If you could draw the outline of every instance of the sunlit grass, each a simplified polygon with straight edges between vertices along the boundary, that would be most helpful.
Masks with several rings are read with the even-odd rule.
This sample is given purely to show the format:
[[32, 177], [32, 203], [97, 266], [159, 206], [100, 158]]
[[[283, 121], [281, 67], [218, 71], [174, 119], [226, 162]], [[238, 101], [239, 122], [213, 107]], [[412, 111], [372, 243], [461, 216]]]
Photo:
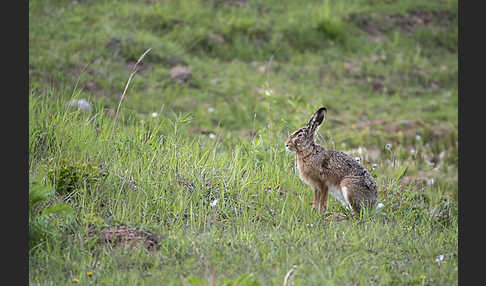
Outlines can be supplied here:
[[[447, 16], [457, 12], [453, 3], [410, 1], [392, 3], [352, 0], [327, 2], [240, 1], [242, 5], [204, 1], [170, 1], [153, 4], [130, 1], [29, 1], [29, 183], [54, 189], [57, 193], [35, 207], [35, 215], [55, 204], [68, 204], [75, 217], [54, 214], [42, 220], [42, 229], [49, 229], [29, 250], [29, 279], [31, 284], [140, 285], [282, 285], [286, 276], [287, 285], [346, 285], [457, 284], [457, 191], [458, 146], [457, 141], [457, 51], [454, 47], [457, 17], [439, 25], [434, 22], [405, 31], [400, 16], [413, 11], [437, 11]], [[379, 188], [378, 201], [385, 206], [379, 210], [364, 211], [356, 220], [331, 196], [327, 213], [322, 215], [311, 209], [312, 191], [296, 175], [293, 154], [285, 151], [283, 143], [290, 132], [304, 125], [317, 106], [326, 105], [329, 116], [316, 135], [317, 142], [327, 148], [343, 151], [360, 160], [375, 176]], [[102, 231], [121, 225], [154, 236], [159, 248], [151, 249], [124, 248], [96, 239]], [[186, 86], [171, 80], [171, 67], [190, 66], [193, 80]], [[120, 101], [134, 63], [146, 49], [151, 48]], [[92, 110], [86, 113], [66, 104], [73, 99], [85, 99], [92, 104]], [[384, 22], [391, 30], [374, 32], [372, 25]], [[376, 22], [359, 22], [361, 18]]]

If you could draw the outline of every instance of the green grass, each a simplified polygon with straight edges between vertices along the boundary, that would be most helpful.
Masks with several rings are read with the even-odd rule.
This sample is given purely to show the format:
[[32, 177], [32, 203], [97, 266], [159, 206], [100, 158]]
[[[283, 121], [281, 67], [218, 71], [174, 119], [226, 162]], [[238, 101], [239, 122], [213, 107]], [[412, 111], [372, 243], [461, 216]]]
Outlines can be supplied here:
[[[305, 1], [241, 1], [242, 5], [205, 1], [51, 1], [29, 1], [29, 178], [32, 188], [56, 189], [56, 194], [34, 205], [31, 223], [43, 223], [31, 237], [29, 249], [29, 282], [34, 285], [64, 284], [97, 285], [251, 285], [282, 285], [286, 274], [293, 268], [287, 285], [458, 285], [457, 170], [458, 166], [457, 1]], [[352, 217], [331, 197], [328, 211], [324, 216], [311, 209], [312, 191], [295, 175], [293, 154], [286, 152], [283, 143], [290, 132], [302, 126], [321, 105], [328, 107], [329, 116], [315, 137], [321, 145], [360, 157], [376, 176], [383, 209], [363, 213], [359, 220]], [[156, 236], [160, 247], [154, 250], [114, 247], [98, 242], [90, 234], [121, 224]], [[152, 48], [129, 86], [117, 120], [113, 117], [133, 64], [148, 47]], [[181, 86], [171, 79], [170, 69], [180, 64], [192, 67], [192, 84]], [[93, 111], [89, 113], [66, 107], [68, 100], [84, 98], [93, 103]], [[38, 219], [44, 209], [68, 204], [75, 216], [56, 213]], [[273, 56], [270, 72], [262, 72]], [[391, 151], [383, 147], [392, 143]]]

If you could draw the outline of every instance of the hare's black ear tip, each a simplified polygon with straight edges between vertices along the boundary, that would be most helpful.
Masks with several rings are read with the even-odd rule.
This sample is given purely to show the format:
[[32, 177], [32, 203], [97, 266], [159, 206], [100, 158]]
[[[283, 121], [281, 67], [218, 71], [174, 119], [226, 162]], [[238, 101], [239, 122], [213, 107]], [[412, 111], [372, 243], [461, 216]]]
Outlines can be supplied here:
[[322, 112], [327, 113], [327, 108], [325, 107], [320, 107], [317, 112], [320, 113]]

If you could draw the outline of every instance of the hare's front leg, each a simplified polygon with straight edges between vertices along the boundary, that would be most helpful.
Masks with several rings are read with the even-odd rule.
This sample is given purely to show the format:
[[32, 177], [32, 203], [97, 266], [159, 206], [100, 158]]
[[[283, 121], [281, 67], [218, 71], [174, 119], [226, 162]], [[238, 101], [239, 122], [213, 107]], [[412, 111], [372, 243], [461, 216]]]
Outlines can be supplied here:
[[319, 198], [318, 196], [319, 190], [315, 188], [313, 188], [314, 192], [314, 196], [312, 204], [312, 206], [314, 209], [318, 209]]
[[313, 207], [322, 213], [325, 213], [327, 208], [328, 196], [329, 189], [328, 189], [327, 185], [323, 185], [322, 187], [318, 188], [314, 187], [314, 194]]

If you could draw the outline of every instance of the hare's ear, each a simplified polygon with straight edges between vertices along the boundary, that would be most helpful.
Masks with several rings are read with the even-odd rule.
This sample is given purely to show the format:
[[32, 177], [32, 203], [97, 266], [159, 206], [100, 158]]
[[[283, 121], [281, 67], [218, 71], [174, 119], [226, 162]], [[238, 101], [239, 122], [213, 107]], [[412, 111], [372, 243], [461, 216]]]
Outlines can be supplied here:
[[323, 121], [324, 120], [326, 115], [327, 115], [327, 110], [325, 107], [321, 107], [313, 114], [308, 123], [307, 126], [311, 132], [314, 132], [317, 128]]

